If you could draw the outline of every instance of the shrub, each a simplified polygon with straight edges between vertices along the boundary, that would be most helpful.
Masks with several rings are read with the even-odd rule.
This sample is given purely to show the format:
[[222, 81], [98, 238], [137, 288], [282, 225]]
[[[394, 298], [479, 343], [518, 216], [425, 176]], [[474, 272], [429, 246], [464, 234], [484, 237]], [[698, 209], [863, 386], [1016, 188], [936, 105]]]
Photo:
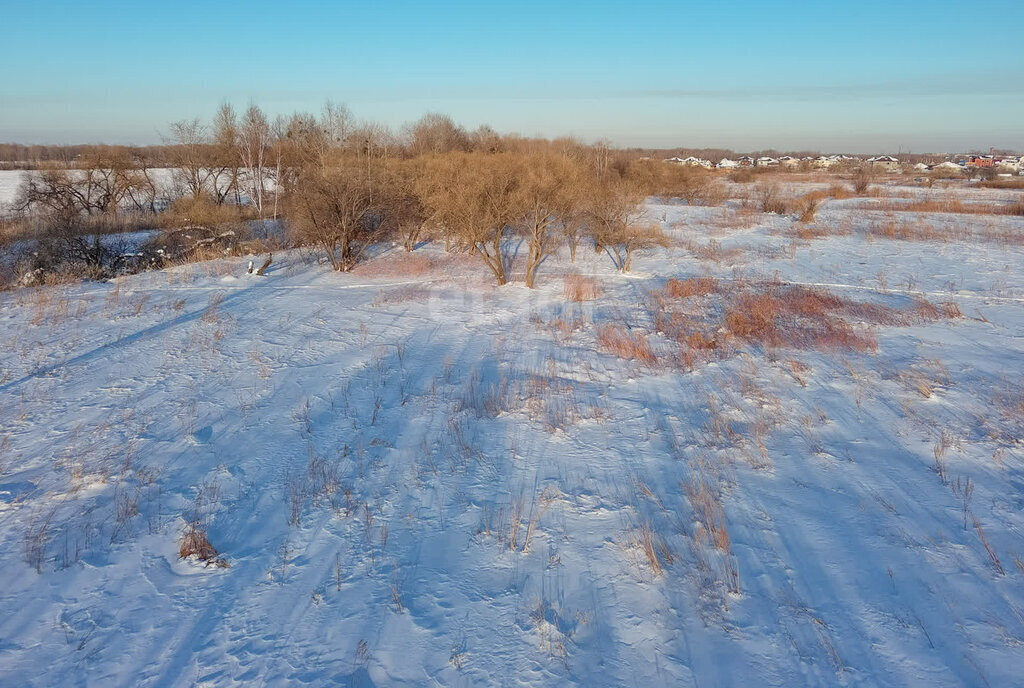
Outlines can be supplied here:
[[755, 188], [755, 197], [762, 212], [780, 214], [787, 214], [789, 207], [787, 200], [783, 197], [780, 185], [777, 183], [759, 182]]
[[852, 180], [853, 186], [853, 190], [856, 195], [865, 195], [874, 179], [874, 171], [868, 166], [861, 166], [856, 171]]
[[827, 196], [825, 192], [817, 191], [812, 191], [798, 198], [794, 202], [794, 207], [798, 217], [798, 221], [805, 224], [813, 222], [819, 208]]
[[841, 184], [833, 184], [828, 187], [827, 194], [828, 196], [838, 200], [846, 199], [851, 197], [850, 190], [845, 186]]

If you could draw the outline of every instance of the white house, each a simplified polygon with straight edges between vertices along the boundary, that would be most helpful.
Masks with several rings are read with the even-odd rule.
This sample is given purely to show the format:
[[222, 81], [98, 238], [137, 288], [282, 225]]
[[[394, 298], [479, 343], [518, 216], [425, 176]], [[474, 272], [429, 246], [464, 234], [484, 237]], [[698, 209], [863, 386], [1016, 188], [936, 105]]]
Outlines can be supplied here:
[[764, 156], [766, 157], [759, 157], [754, 163], [755, 166], [760, 167], [776, 166], [779, 165], [779, 161], [775, 158]]
[[722, 158], [717, 165], [718, 168], [734, 168], [739, 167], [739, 162], [726, 158]]
[[680, 164], [696, 167], [701, 167], [709, 169], [714, 165], [708, 160], [702, 159], [691, 156], [682, 160]]
[[874, 167], [880, 167], [889, 170], [894, 170], [899, 168], [899, 161], [897, 158], [890, 156], [885, 155], [881, 156], [876, 156], [866, 160], [867, 163]]

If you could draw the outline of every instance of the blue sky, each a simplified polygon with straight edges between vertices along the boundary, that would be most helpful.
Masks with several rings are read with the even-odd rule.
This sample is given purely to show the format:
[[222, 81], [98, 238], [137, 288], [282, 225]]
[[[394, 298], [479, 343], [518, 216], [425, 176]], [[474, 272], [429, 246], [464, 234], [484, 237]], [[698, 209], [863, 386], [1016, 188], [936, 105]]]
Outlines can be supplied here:
[[610, 139], [620, 145], [887, 151], [939, 151], [994, 147], [1024, 148], [1024, 1], [701, 2], [359, 2], [133, 3], [0, 1], [0, 140], [59, 143], [78, 142], [156, 143], [171, 120], [211, 117], [220, 102], [257, 103], [272, 114], [318, 109], [326, 99], [347, 104], [357, 116], [398, 126], [428, 111], [443, 111], [471, 129], [486, 122], [500, 131]]

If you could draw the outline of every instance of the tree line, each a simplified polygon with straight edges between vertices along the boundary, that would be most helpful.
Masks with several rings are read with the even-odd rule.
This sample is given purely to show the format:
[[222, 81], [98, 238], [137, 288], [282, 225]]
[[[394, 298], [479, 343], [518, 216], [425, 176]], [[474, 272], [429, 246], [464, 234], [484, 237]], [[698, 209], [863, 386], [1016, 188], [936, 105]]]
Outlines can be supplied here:
[[651, 193], [684, 197], [691, 203], [717, 204], [725, 196], [721, 181], [706, 172], [636, 157], [602, 142], [587, 144], [569, 137], [551, 140], [502, 135], [485, 126], [469, 132], [442, 114], [428, 114], [396, 133], [378, 124], [357, 121], [345, 106], [327, 103], [319, 114], [301, 113], [271, 119], [255, 104], [239, 113], [230, 104], [221, 107], [211, 121], [183, 120], [169, 124], [158, 164], [167, 168], [172, 187], [169, 198], [162, 197], [154, 160], [133, 147], [93, 146], [81, 152], [73, 167], [53, 166], [26, 175], [14, 208], [25, 216], [47, 217], [51, 226], [65, 227], [128, 213], [162, 217], [170, 225], [207, 225], [249, 219], [283, 219], [295, 243], [317, 247], [334, 270], [351, 271], [373, 243], [393, 239], [412, 252], [425, 237], [443, 239], [448, 251], [467, 251], [479, 257], [500, 285], [509, 281], [508, 242], [526, 243], [526, 285], [535, 287], [539, 265], [559, 246], [566, 245], [574, 263], [580, 243], [588, 239], [597, 251], [607, 253], [621, 272], [629, 271], [635, 250], [665, 241], [656, 227], [642, 221], [641, 203]]

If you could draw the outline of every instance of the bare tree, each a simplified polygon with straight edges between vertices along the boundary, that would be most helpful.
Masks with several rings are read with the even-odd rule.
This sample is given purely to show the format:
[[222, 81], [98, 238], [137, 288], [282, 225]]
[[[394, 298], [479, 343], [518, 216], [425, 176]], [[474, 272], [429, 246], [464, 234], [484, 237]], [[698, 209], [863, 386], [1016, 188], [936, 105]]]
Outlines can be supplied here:
[[642, 214], [640, 208], [643, 195], [630, 181], [619, 179], [611, 179], [599, 184], [595, 189], [590, 208], [591, 222], [597, 248], [607, 252], [620, 272], [625, 273], [631, 270], [633, 253], [638, 249], [665, 244], [665, 237], [657, 227], [641, 224]]
[[470, 139], [463, 128], [455, 124], [451, 118], [446, 115], [435, 113], [428, 113], [407, 128], [407, 135], [409, 139], [409, 150], [412, 155], [438, 154], [457, 151], [468, 151], [470, 147]]
[[220, 107], [214, 120], [212, 142], [213, 147], [212, 156], [215, 160], [217, 169], [221, 171], [212, 182], [211, 192], [217, 204], [222, 204], [230, 195], [234, 195], [235, 204], [240, 206], [240, 157], [238, 153], [239, 141], [239, 132], [238, 119], [233, 107], [226, 102]]
[[478, 127], [478, 129], [469, 134], [469, 140], [470, 148], [473, 152], [494, 153], [502, 152], [505, 148], [505, 143], [500, 135], [491, 127], [485, 124]]
[[188, 194], [197, 199], [205, 193], [209, 193], [212, 173], [209, 163], [210, 149], [207, 128], [197, 119], [183, 120], [169, 124], [169, 162], [172, 168], [172, 176], [181, 193]]
[[307, 164], [299, 173], [288, 196], [287, 213], [293, 229], [300, 240], [319, 246], [325, 253], [332, 267], [338, 271], [349, 271], [355, 266], [366, 249], [384, 233], [387, 218], [383, 195], [375, 192], [373, 184], [362, 172], [357, 162], [348, 156], [342, 156], [332, 164], [322, 167], [317, 164]]
[[526, 284], [530, 289], [535, 286], [536, 271], [555, 243], [556, 231], [560, 223], [570, 222], [570, 227], [574, 221], [576, 181], [579, 171], [572, 161], [560, 155], [549, 153], [538, 153], [524, 157], [518, 164], [520, 180], [517, 199], [522, 217], [521, 221], [529, 243], [526, 273]]
[[520, 218], [516, 200], [518, 182], [515, 157], [506, 153], [490, 155], [459, 153], [450, 153], [429, 160], [417, 188], [424, 205], [431, 213], [433, 221], [458, 238], [479, 254], [500, 285], [507, 284], [506, 258], [504, 243], [507, 229]]
[[43, 211], [64, 221], [70, 221], [81, 216], [116, 215], [123, 209], [147, 210], [153, 207], [156, 188], [149, 176], [135, 167], [136, 163], [127, 150], [110, 147], [98, 147], [80, 162], [79, 169], [52, 168], [25, 175], [14, 205], [21, 212]]
[[260, 217], [264, 215], [264, 199], [266, 192], [267, 164], [272, 141], [271, 130], [267, 117], [260, 108], [253, 103], [243, 115], [238, 130], [237, 144], [243, 167], [246, 171], [245, 188], [250, 201], [255, 207]]
[[393, 225], [401, 239], [406, 252], [414, 251], [430, 220], [430, 214], [417, 190], [417, 183], [424, 173], [424, 166], [420, 160], [413, 159], [395, 164], [391, 166], [391, 173], [387, 181], [388, 204]]

